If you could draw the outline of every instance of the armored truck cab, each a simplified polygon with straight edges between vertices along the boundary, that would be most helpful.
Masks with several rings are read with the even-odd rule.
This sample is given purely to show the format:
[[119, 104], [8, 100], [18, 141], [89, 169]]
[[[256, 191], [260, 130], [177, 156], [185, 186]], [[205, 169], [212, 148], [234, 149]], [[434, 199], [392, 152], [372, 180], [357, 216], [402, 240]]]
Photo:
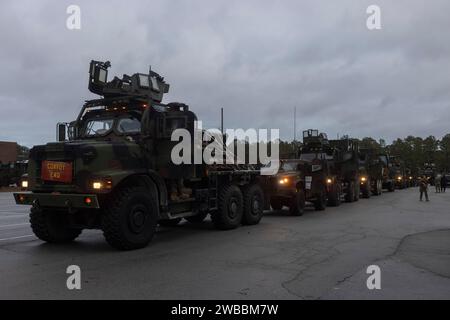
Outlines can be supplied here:
[[382, 189], [386, 189], [390, 192], [394, 192], [395, 190], [395, 170], [394, 170], [391, 158], [387, 153], [380, 153], [379, 152], [378, 157], [380, 160], [383, 167], [383, 176]]
[[361, 193], [364, 198], [368, 198], [372, 195], [376, 196], [381, 195], [382, 191], [383, 174], [384, 168], [382, 161], [378, 157], [376, 150], [368, 148], [360, 148], [359, 152], [360, 174], [360, 185]]
[[[16, 204], [32, 205], [30, 216], [31, 227], [38, 238], [48, 242], [58, 243], [72, 241], [80, 235], [83, 229], [93, 228], [102, 230], [107, 242], [117, 249], [127, 250], [145, 247], [153, 238], [157, 225], [171, 226], [180, 222], [182, 218], [194, 223], [201, 222], [209, 213], [217, 229], [231, 229], [243, 224], [256, 224], [260, 221], [265, 203], [263, 190], [260, 185], [260, 172], [256, 167], [207, 164], [202, 159], [198, 164], [191, 160], [176, 165], [171, 158], [172, 148], [178, 141], [172, 141], [172, 132], [182, 128], [192, 140], [198, 130], [195, 126], [196, 116], [187, 105], [180, 103], [162, 103], [163, 94], [168, 92], [169, 86], [160, 75], [151, 70], [147, 74], [139, 73], [107, 81], [109, 62], [91, 61], [89, 73], [89, 88], [91, 92], [101, 95], [100, 99], [86, 101], [76, 120], [70, 123], [58, 123], [58, 142], [31, 148], [28, 172], [28, 192], [14, 193]], [[195, 143], [188, 143], [192, 156], [195, 151]], [[205, 145], [201, 143], [202, 152]]]
[[338, 174], [337, 163], [336, 159], [338, 158], [337, 150], [332, 147], [329, 142], [326, 134], [317, 132], [319, 131], [317, 130], [310, 129], [303, 131], [303, 143], [299, 150], [299, 159], [311, 162], [311, 171], [310, 175], [314, 175], [315, 184], [314, 193], [316, 200], [314, 202], [316, 209], [324, 209], [327, 203], [331, 206], [339, 206], [341, 202], [342, 187], [340, 177]]
[[390, 161], [392, 164], [391, 170], [395, 183], [395, 187], [398, 189], [403, 189], [407, 187], [407, 174], [405, 166], [403, 161], [397, 156], [390, 156]]
[[347, 202], [358, 201], [360, 196], [360, 169], [358, 151], [359, 153], [359, 148], [357, 140], [344, 137], [342, 139], [330, 140], [330, 145], [336, 152], [336, 171], [338, 179], [341, 184], [341, 191], [342, 189]]
[[324, 187], [324, 183], [321, 172], [316, 171], [312, 172], [312, 165], [311, 161], [296, 159], [280, 160], [280, 168], [277, 174], [270, 178], [270, 188], [268, 192], [270, 196], [270, 203], [272, 208], [279, 211], [283, 206], [287, 206], [291, 215], [302, 215], [307, 202], [313, 204], [316, 210], [323, 210], [325, 207], [324, 199], [320, 197]]

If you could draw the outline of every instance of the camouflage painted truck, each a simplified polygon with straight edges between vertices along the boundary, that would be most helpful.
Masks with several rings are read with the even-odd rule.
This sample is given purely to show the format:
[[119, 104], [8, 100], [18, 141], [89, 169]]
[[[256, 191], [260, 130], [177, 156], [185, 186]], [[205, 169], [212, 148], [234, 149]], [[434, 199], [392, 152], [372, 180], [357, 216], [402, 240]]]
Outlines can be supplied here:
[[324, 186], [324, 182], [321, 178], [320, 173], [316, 172], [312, 172], [312, 167], [311, 162], [298, 159], [286, 159], [280, 161], [280, 168], [277, 174], [270, 178], [270, 190], [266, 193], [270, 195], [270, 205], [275, 210], [280, 210], [284, 206], [288, 207], [291, 215], [299, 216], [303, 215], [306, 204], [308, 202], [313, 204], [316, 210], [321, 210], [325, 209], [325, 204], [323, 200], [320, 196]]
[[395, 170], [393, 167], [392, 159], [387, 153], [381, 152], [377, 155], [380, 160], [383, 167], [383, 174], [382, 189], [386, 189], [390, 192], [394, 192], [395, 190]]
[[316, 196], [316, 207], [323, 207], [328, 204], [330, 206], [340, 206], [343, 196], [346, 202], [358, 201], [359, 197], [359, 178], [357, 152], [357, 147], [352, 140], [348, 139], [342, 140], [329, 140], [324, 132], [319, 134], [318, 130], [309, 129], [303, 132], [303, 144], [300, 148], [299, 155], [299, 159], [307, 161], [311, 161], [311, 173], [317, 177]]
[[407, 180], [407, 174], [405, 165], [403, 161], [400, 157], [396, 156], [390, 156], [390, 160], [392, 164], [391, 168], [395, 183], [395, 188], [400, 189], [405, 189], [407, 186], [408, 181]]
[[378, 196], [382, 194], [383, 175], [384, 169], [383, 163], [380, 159], [376, 150], [369, 148], [360, 148], [359, 153], [360, 175], [360, 186], [361, 194], [363, 198], [368, 198], [372, 195]]
[[348, 202], [358, 201], [360, 197], [360, 182], [361, 180], [360, 175], [359, 152], [359, 145], [357, 140], [345, 136], [340, 139], [332, 140], [329, 141], [330, 145], [334, 150], [335, 154], [336, 172], [336, 182], [340, 184], [340, 189], [344, 195], [344, 199]]
[[85, 102], [76, 120], [68, 124], [58, 124], [58, 142], [32, 147], [30, 154], [28, 176], [29, 192], [14, 193], [16, 204], [32, 205], [30, 216], [31, 227], [38, 238], [48, 242], [59, 243], [72, 241], [80, 235], [83, 229], [101, 229], [107, 242], [114, 248], [127, 250], [145, 247], [154, 236], [158, 224], [168, 226], [175, 225], [183, 218], [193, 223], [200, 223], [209, 213], [215, 227], [219, 229], [233, 229], [242, 224], [251, 225], [259, 223], [262, 216], [265, 195], [260, 184], [260, 171], [250, 166], [214, 165], [204, 163], [175, 165], [171, 160], [171, 150], [177, 142], [170, 140], [174, 129], [186, 129], [194, 136], [196, 115], [184, 103], [162, 103], [163, 94], [168, 92], [169, 86], [160, 75], [151, 70], [146, 74], [138, 73], [107, 81], [109, 62], [91, 61], [89, 75], [89, 90], [103, 97]]

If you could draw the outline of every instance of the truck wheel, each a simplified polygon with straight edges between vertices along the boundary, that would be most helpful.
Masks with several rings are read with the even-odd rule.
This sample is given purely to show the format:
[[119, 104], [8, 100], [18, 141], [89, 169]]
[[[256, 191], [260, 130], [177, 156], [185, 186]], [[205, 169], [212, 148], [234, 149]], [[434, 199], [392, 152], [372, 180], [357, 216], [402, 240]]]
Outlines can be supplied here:
[[355, 199], [355, 188], [353, 180], [352, 182], [350, 182], [347, 189], [348, 189], [345, 198], [346, 202], [353, 202]]
[[301, 216], [304, 214], [305, 204], [305, 196], [303, 191], [298, 191], [295, 196], [292, 197], [291, 202], [289, 209], [290, 214], [296, 216]]
[[382, 191], [382, 181], [380, 180], [376, 180], [376, 184], [374, 192], [374, 195], [377, 196], [381, 195]]
[[273, 210], [277, 210], [278, 211], [282, 209], [283, 205], [282, 201], [278, 198], [272, 198], [270, 202], [270, 204]]
[[159, 220], [158, 223], [160, 226], [167, 227], [174, 227], [178, 225], [181, 221], [183, 219], [179, 218], [175, 218], [177, 219], [169, 219]]
[[340, 196], [341, 198], [340, 190], [339, 186], [337, 184], [333, 184], [332, 183], [330, 192], [328, 194], [328, 205], [331, 206], [335, 207], [340, 205], [341, 201]]
[[186, 220], [191, 223], [199, 223], [203, 222], [205, 218], [206, 218], [208, 214], [207, 212], [202, 212], [204, 213], [200, 213], [194, 216], [185, 217]]
[[220, 192], [218, 210], [212, 216], [212, 220], [214, 224], [217, 229], [225, 230], [237, 228], [240, 224], [242, 220], [243, 212], [243, 196], [241, 191], [239, 187], [235, 185], [228, 185], [224, 186]]
[[390, 192], [394, 192], [395, 190], [395, 186], [394, 182], [390, 182], [388, 187], [388, 191]]
[[157, 196], [145, 187], [128, 187], [117, 191], [110, 203], [107, 207], [102, 217], [102, 228], [105, 239], [112, 247], [122, 250], [130, 250], [145, 247], [152, 239], [156, 231], [158, 207], [157, 206]]
[[370, 198], [371, 194], [371, 190], [370, 183], [369, 181], [366, 181], [362, 187], [361, 193], [362, 191], [362, 197], [365, 198]]
[[51, 243], [65, 243], [70, 242], [77, 238], [81, 234], [82, 230], [77, 228], [70, 228], [69, 221], [66, 212], [58, 211], [46, 208], [39, 208], [32, 206], [30, 213], [30, 222], [33, 233], [41, 240]]
[[360, 191], [361, 193], [359, 181], [356, 182], [354, 184], [355, 189], [354, 194], [354, 202], [359, 201], [360, 197]]
[[321, 191], [318, 195], [317, 193], [317, 198], [314, 202], [314, 207], [316, 211], [320, 211], [325, 210], [326, 206], [327, 199], [326, 198], [326, 193], [325, 191]]
[[259, 223], [263, 215], [264, 201], [264, 195], [263, 191], [260, 186], [256, 184], [252, 184], [243, 190], [244, 204], [244, 208], [242, 220], [242, 224], [247, 225], [254, 225]]

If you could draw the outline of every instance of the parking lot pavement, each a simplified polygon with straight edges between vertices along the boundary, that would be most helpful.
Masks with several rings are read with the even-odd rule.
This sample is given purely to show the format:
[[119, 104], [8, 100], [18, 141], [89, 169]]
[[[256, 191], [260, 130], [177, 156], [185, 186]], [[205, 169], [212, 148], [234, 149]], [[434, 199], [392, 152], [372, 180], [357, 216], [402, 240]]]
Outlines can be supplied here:
[[[99, 299], [103, 298], [164, 299], [366, 299], [428, 298], [450, 299], [450, 192], [443, 194], [430, 193], [431, 202], [418, 202], [418, 189], [407, 189], [394, 192], [319, 212], [310, 209], [301, 217], [291, 217], [285, 212], [268, 212], [259, 225], [228, 231], [216, 231], [209, 220], [199, 226], [185, 223], [173, 228], [160, 228], [154, 241], [145, 249], [126, 252], [115, 251], [104, 242], [101, 231], [84, 231], [78, 240], [68, 245], [53, 245], [44, 243], [33, 236], [28, 223], [28, 207], [16, 206], [10, 193], [0, 193], [0, 298], [52, 298]], [[81, 267], [82, 290], [68, 290], [66, 268], [74, 264]], [[381, 289], [369, 290], [366, 285], [369, 274], [365, 273], [370, 264], [379, 266], [381, 274]]]

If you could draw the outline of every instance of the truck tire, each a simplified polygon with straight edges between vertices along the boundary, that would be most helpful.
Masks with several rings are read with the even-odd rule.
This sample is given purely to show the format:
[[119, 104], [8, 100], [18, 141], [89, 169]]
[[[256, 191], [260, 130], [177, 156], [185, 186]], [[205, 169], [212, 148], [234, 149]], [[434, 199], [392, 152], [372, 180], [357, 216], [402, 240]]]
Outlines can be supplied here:
[[258, 184], [253, 184], [243, 189], [244, 208], [242, 220], [242, 224], [247, 225], [254, 225], [259, 223], [263, 215], [264, 203], [264, 192]]
[[357, 182], [354, 182], [354, 189], [355, 187], [354, 196], [354, 200], [355, 202], [359, 201], [360, 195], [360, 186], [359, 181], [355, 181]]
[[82, 230], [77, 228], [70, 228], [69, 221], [66, 212], [59, 211], [46, 208], [39, 208], [32, 206], [30, 213], [30, 222], [33, 233], [41, 240], [51, 243], [67, 243], [72, 241], [78, 237], [81, 234]]
[[179, 218], [174, 218], [176, 219], [169, 219], [159, 220], [158, 223], [160, 226], [167, 227], [174, 227], [178, 225], [181, 221], [183, 219]]
[[218, 210], [212, 214], [212, 220], [216, 228], [222, 230], [227, 230], [237, 228], [240, 224], [242, 220], [243, 212], [243, 196], [241, 191], [239, 187], [235, 185], [226, 185], [221, 189], [219, 196]]
[[388, 191], [390, 192], [394, 192], [395, 190], [395, 184], [394, 182], [390, 182], [388, 187]]
[[370, 182], [371, 181], [367, 180], [362, 187], [361, 194], [362, 192], [362, 197], [365, 198], [370, 198], [371, 194], [371, 191]]
[[316, 211], [320, 211], [325, 210], [326, 206], [327, 199], [326, 198], [326, 191], [324, 190], [317, 194], [317, 198], [314, 202], [314, 207]]
[[340, 188], [336, 183], [334, 183], [331, 185], [331, 189], [329, 193], [328, 191], [328, 203], [327, 201], [328, 206], [330, 206], [335, 207], [340, 205], [341, 203], [341, 198], [340, 200], [341, 195]]
[[378, 179], [377, 181], [376, 179], [376, 183], [375, 188], [373, 194], [373, 195], [378, 196], [382, 194], [382, 181]]
[[107, 242], [113, 247], [120, 250], [131, 250], [145, 247], [152, 239], [156, 231], [158, 211], [157, 199], [157, 195], [148, 189], [143, 187], [125, 187], [114, 192], [114, 197], [107, 206], [102, 218], [102, 228], [104, 236]]
[[193, 216], [185, 217], [186, 220], [191, 223], [199, 223], [203, 222], [205, 218], [206, 218], [208, 214], [207, 212], [203, 212]]
[[283, 205], [282, 201], [278, 198], [271, 198], [270, 204], [273, 210], [274, 210], [278, 211], [282, 209]]
[[351, 202], [355, 201], [355, 188], [353, 180], [352, 182], [350, 182], [347, 188], [347, 192], [345, 196], [346, 203], [347, 202]]
[[305, 197], [304, 192], [300, 190], [296, 194], [296, 195], [292, 197], [289, 209], [290, 214], [294, 216], [301, 216], [304, 214], [305, 204]]

